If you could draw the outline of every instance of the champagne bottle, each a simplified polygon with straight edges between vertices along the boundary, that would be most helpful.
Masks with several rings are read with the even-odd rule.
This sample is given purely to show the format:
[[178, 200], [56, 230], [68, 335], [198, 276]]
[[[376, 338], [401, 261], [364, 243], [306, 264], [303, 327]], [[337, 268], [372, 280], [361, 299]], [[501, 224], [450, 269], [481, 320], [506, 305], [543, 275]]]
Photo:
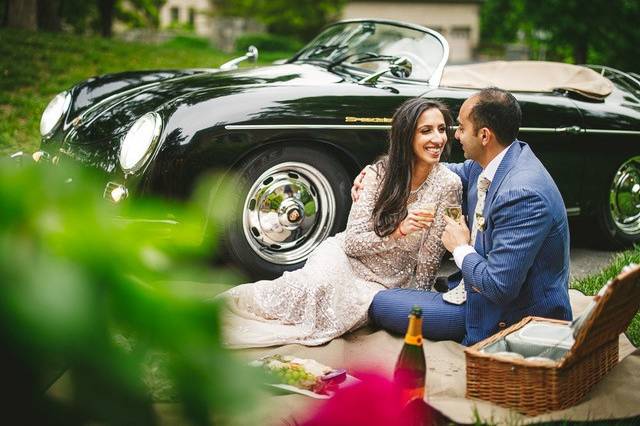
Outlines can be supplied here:
[[403, 401], [407, 403], [416, 398], [422, 400], [425, 395], [426, 365], [425, 356], [422, 344], [422, 312], [420, 307], [414, 305], [409, 316], [409, 323], [405, 337], [403, 346], [395, 366], [394, 375], [394, 381], [401, 387]]

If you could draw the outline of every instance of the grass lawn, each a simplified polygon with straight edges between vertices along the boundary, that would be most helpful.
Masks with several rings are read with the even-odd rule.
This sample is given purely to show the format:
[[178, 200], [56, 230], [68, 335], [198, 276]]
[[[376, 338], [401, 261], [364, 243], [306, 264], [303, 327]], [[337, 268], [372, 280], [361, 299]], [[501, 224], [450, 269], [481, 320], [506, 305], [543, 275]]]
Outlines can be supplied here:
[[[623, 267], [631, 263], [640, 264], [640, 245], [634, 246], [634, 248], [618, 254], [612, 261], [611, 264], [598, 273], [589, 276], [571, 283], [571, 287], [579, 290], [588, 295], [592, 295], [598, 292], [600, 288], [619, 273]], [[640, 346], [640, 313], [637, 313], [626, 332], [627, 336], [636, 347]]]
[[[31, 153], [38, 148], [40, 139], [39, 123], [42, 112], [54, 95], [91, 76], [130, 70], [178, 68], [213, 68], [238, 55], [223, 53], [209, 46], [207, 40], [190, 37], [178, 37], [160, 45], [131, 43], [94, 37], [83, 37], [64, 34], [37, 33], [0, 29], [0, 156], [20, 150]], [[268, 63], [276, 59], [289, 57], [292, 53], [260, 52], [260, 62]]]

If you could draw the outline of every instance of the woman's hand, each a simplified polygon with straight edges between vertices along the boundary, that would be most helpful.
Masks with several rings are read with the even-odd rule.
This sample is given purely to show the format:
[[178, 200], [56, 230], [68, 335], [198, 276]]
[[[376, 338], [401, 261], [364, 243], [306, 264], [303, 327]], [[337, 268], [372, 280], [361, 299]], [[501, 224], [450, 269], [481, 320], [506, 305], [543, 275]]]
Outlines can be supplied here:
[[424, 230], [430, 227], [434, 221], [434, 217], [433, 213], [419, 210], [414, 211], [410, 211], [407, 216], [396, 229], [392, 235], [396, 238], [402, 238], [412, 233]]
[[353, 185], [351, 189], [351, 194], [352, 202], [357, 202], [359, 198], [361, 192], [364, 187], [363, 181], [367, 171], [367, 167], [370, 166], [366, 166], [362, 170], [356, 177], [354, 180]]

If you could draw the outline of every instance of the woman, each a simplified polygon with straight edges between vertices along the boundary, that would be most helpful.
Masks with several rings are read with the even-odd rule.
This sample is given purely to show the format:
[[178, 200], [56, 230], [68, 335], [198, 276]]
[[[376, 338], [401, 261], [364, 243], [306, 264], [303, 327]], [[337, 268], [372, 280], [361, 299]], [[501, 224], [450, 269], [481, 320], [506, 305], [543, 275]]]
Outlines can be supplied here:
[[386, 288], [409, 287], [431, 290], [445, 249], [439, 239], [444, 228], [444, 208], [435, 208], [446, 199], [459, 198], [461, 187], [460, 179], [440, 163], [441, 155], [450, 151], [448, 130], [452, 123], [448, 109], [442, 104], [417, 97], [403, 103], [393, 115], [389, 153], [368, 170], [363, 181], [364, 188], [357, 202], [353, 204], [345, 231], [325, 240], [311, 255], [302, 269], [285, 273], [282, 277], [234, 287], [221, 295], [227, 303], [224, 332], [226, 344], [233, 347], [254, 347], [296, 343], [307, 345], [319, 345], [365, 324], [369, 305], [377, 292]]

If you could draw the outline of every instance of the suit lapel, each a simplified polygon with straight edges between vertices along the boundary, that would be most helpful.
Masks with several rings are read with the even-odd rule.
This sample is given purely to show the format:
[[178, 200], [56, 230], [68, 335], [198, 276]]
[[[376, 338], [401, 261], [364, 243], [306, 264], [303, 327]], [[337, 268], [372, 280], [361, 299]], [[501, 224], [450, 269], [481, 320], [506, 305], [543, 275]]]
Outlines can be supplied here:
[[[487, 192], [483, 212], [483, 216], [487, 219], [490, 207], [497, 192], [506, 176], [515, 165], [522, 150], [520, 142], [516, 140], [515, 142], [510, 145], [507, 152], [500, 163]], [[484, 237], [486, 233], [486, 228], [481, 231], [479, 230], [476, 237], [474, 248], [479, 255], [485, 256], [486, 250]], [[476, 192], [476, 200], [477, 198], [477, 190]]]
[[474, 218], [474, 214], [477, 202], [477, 181], [478, 177], [482, 170], [482, 169], [478, 163], [475, 163], [472, 171], [469, 176], [469, 183], [467, 201], [467, 224], [470, 230], [472, 229]]
[[506, 176], [516, 163], [522, 150], [521, 141], [516, 140], [507, 148], [507, 152], [503, 158], [489, 187], [484, 206], [483, 215], [486, 219], [488, 210], [493, 201], [493, 199], [503, 181]]

